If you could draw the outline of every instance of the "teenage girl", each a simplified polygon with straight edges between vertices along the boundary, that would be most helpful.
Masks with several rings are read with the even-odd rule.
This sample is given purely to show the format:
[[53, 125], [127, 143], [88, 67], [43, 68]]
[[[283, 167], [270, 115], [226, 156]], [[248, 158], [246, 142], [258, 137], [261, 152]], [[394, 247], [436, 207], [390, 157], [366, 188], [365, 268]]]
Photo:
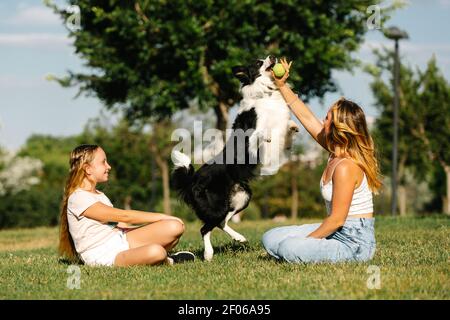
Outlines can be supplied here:
[[[88, 265], [120, 266], [143, 265], [153, 265], [163, 263], [171, 264], [178, 262], [194, 259], [194, 255], [186, 251], [171, 255], [167, 253], [174, 248], [184, 231], [184, 223], [179, 218], [159, 213], [153, 213], [131, 210], [125, 210], [114, 208], [107, 196], [96, 189], [97, 184], [107, 182], [110, 169], [104, 149], [96, 145], [80, 145], [71, 152], [70, 159], [70, 172], [66, 183], [60, 220], [60, 233], [59, 254], [71, 261], [81, 261]], [[119, 228], [127, 225], [144, 224], [144, 226], [133, 228]]]
[[278, 259], [290, 262], [321, 262], [366, 261], [371, 259], [375, 251], [374, 220], [372, 192], [377, 192], [381, 185], [379, 177], [379, 167], [376, 159], [373, 141], [369, 133], [364, 112], [357, 104], [344, 98], [340, 99], [331, 106], [324, 121], [320, 121], [286, 84], [292, 62], [288, 64], [286, 60], [282, 58], [281, 62], [287, 72], [281, 79], [277, 78], [272, 74], [275, 83], [278, 87], [291, 110], [314, 139], [320, 145], [329, 152], [329, 158], [327, 166], [320, 181], [320, 189], [326, 205], [328, 215], [322, 223], [274, 228], [265, 233], [262, 240], [264, 248], [272, 256]]

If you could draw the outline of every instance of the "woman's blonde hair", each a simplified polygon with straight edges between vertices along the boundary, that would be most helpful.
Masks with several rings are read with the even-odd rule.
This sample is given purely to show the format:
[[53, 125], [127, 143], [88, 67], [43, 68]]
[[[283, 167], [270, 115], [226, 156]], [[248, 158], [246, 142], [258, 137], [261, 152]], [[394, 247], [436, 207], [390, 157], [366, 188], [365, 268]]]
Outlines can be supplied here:
[[374, 144], [368, 130], [365, 116], [362, 108], [355, 103], [344, 98], [340, 98], [330, 109], [332, 119], [329, 132], [326, 136], [326, 146], [331, 153], [336, 156], [336, 147], [339, 147], [341, 152], [353, 159], [358, 166], [365, 172], [370, 189], [376, 194], [382, 185], [380, 178], [379, 164], [376, 158]]
[[71, 152], [69, 164], [70, 164], [70, 171], [65, 186], [60, 215], [60, 229], [59, 250], [58, 250], [60, 257], [64, 258], [72, 262], [79, 262], [80, 260], [78, 255], [71, 235], [69, 231], [67, 213], [68, 197], [79, 187], [80, 187], [83, 181], [86, 176], [85, 171], [85, 165], [90, 163], [94, 160], [95, 152], [100, 146], [84, 144], [77, 147]]

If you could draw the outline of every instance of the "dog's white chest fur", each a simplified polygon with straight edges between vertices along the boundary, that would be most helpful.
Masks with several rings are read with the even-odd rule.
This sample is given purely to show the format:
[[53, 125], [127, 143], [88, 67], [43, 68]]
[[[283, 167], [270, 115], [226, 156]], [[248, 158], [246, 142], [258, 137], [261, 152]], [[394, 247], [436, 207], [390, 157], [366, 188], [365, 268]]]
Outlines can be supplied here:
[[[272, 96], [256, 100], [255, 103], [255, 108], [257, 115], [257, 130], [280, 131], [278, 134], [285, 135], [287, 130], [287, 123], [290, 118], [290, 113], [289, 109], [284, 100], [279, 93], [280, 92], [275, 92]], [[263, 128], [258, 128], [258, 125], [263, 126]]]
[[278, 170], [287, 160], [287, 154], [290, 150], [290, 143], [287, 145], [290, 138], [292, 125], [290, 121], [290, 111], [284, 99], [279, 91], [273, 91], [270, 95], [266, 94], [262, 96], [243, 99], [240, 106], [239, 113], [254, 108], [257, 116], [257, 121], [255, 130], [250, 139], [249, 151], [255, 156], [259, 153], [262, 165], [260, 175], [270, 175], [275, 174]]

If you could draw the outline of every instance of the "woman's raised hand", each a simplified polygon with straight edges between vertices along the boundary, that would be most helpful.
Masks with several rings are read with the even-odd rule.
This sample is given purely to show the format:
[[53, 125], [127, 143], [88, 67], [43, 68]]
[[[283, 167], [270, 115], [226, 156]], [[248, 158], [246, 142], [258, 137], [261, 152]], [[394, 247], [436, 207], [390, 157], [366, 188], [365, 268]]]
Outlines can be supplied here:
[[278, 88], [280, 88], [285, 85], [286, 81], [289, 76], [289, 71], [292, 64], [292, 61], [288, 63], [286, 59], [287, 58], [282, 58], [281, 57], [280, 62], [283, 66], [286, 72], [285, 73], [282, 78], [277, 78], [274, 74], [273, 70], [271, 70], [272, 78], [273, 76], [274, 81]]

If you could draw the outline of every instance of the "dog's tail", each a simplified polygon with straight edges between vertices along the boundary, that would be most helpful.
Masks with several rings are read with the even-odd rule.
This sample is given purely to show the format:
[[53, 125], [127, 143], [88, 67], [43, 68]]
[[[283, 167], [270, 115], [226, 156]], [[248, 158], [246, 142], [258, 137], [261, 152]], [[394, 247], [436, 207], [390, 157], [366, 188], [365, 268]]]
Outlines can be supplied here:
[[171, 183], [172, 189], [176, 191], [182, 200], [189, 204], [192, 193], [192, 183], [193, 177], [195, 170], [191, 163], [191, 159], [187, 155], [182, 153], [178, 151], [172, 151], [172, 160], [174, 164], [174, 169], [171, 175]]

